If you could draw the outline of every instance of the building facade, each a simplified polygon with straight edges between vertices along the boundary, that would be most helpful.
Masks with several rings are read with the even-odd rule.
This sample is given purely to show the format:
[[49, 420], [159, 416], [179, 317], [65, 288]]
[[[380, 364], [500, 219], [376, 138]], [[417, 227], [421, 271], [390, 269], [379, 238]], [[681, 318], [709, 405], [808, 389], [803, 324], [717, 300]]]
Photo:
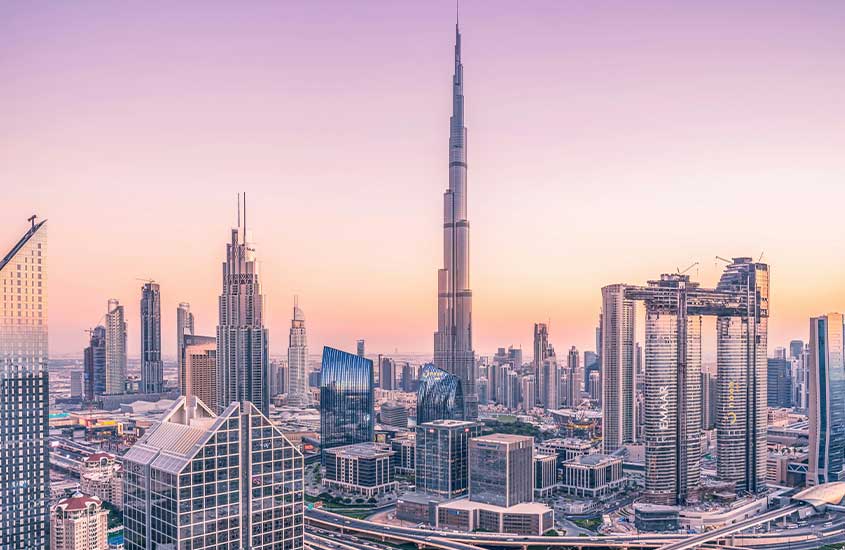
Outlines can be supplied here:
[[769, 358], [767, 362], [767, 407], [783, 407], [787, 408], [792, 407], [792, 379], [791, 375], [792, 365], [790, 360], [777, 358]]
[[564, 463], [562, 478], [560, 485], [561, 490], [571, 495], [587, 498], [600, 498], [617, 492], [624, 487], [625, 481], [622, 468], [622, 457], [602, 454], [590, 454], [576, 457]]
[[482, 427], [476, 422], [457, 420], [437, 420], [416, 425], [416, 492], [435, 495], [447, 499], [456, 498], [467, 494], [469, 483], [469, 443], [471, 439], [480, 435]]
[[48, 344], [47, 243], [46, 220], [37, 223], [33, 216], [30, 228], [0, 261], [0, 441], [2, 445], [0, 456], [0, 548], [32, 550], [46, 550], [49, 546], [49, 489], [48, 422], [49, 400]]
[[268, 352], [268, 332], [264, 325], [264, 313], [265, 301], [262, 293], [255, 247], [251, 241], [251, 235], [246, 229], [246, 200], [244, 196], [244, 221], [241, 227], [240, 210], [238, 217], [238, 227], [231, 230], [231, 240], [226, 246], [226, 260], [222, 266], [222, 291], [219, 297], [219, 320], [217, 330], [217, 398], [218, 410], [225, 409], [232, 401], [251, 401], [265, 416], [269, 413]]
[[232, 401], [219, 416], [199, 400], [180, 397], [158, 424], [152, 427], [124, 456], [124, 533], [126, 550], [145, 550], [155, 548], [190, 548], [194, 550], [298, 550], [303, 548], [303, 457], [299, 450], [251, 403]]
[[362, 495], [366, 497], [373, 497], [377, 495], [395, 491], [398, 484], [394, 481], [393, 464], [393, 458], [394, 452], [388, 444], [368, 442], [333, 448], [326, 450], [324, 483], [329, 487], [335, 488], [345, 492]]
[[371, 360], [328, 347], [324, 347], [322, 358], [320, 390], [320, 418], [322, 459], [325, 460], [325, 451], [331, 448], [373, 441], [375, 420], [374, 407], [374, 383], [373, 364]]
[[308, 389], [307, 374], [307, 338], [304, 314], [298, 303], [298, 297], [295, 297], [289, 337], [288, 356], [288, 368], [289, 386], [287, 390], [288, 403], [297, 406], [304, 406], [310, 403], [310, 393]]
[[215, 337], [188, 334], [183, 337], [182, 353], [183, 351], [182, 364], [183, 372], [180, 372], [180, 379], [186, 384], [180, 389], [183, 396], [194, 395], [213, 410], [218, 410], [220, 405], [217, 401], [218, 394], [217, 389], [217, 350]]
[[636, 389], [634, 344], [635, 336], [635, 306], [634, 301], [625, 297], [626, 285], [611, 285], [602, 288], [602, 307], [601, 326], [596, 338], [601, 344], [600, 352], [601, 362], [601, 400], [603, 420], [603, 451], [609, 454], [636, 440], [636, 426], [635, 387]]
[[810, 320], [809, 360], [810, 365], [809, 432], [809, 445], [807, 485], [816, 485], [845, 479], [845, 388], [845, 332], [842, 314], [832, 313], [824, 316], [815, 317]]
[[450, 419], [455, 420], [463, 420], [465, 411], [462, 381], [457, 377], [431, 364], [426, 364], [420, 373], [417, 394], [417, 425], [436, 420]]
[[50, 546], [51, 550], [108, 550], [107, 534], [108, 526], [108, 511], [102, 507], [102, 501], [97, 496], [87, 496], [77, 491], [72, 497], [61, 499], [51, 510], [51, 525]]
[[464, 121], [463, 67], [461, 61], [461, 35], [456, 24], [456, 37], [452, 86], [452, 115], [450, 121], [449, 154], [449, 186], [444, 195], [444, 266], [438, 272], [438, 319], [437, 330], [434, 336], [434, 362], [437, 367], [460, 378], [464, 394], [465, 419], [473, 420], [477, 418], [477, 398], [475, 390], [476, 372], [472, 336], [472, 292], [470, 288], [469, 255], [469, 225], [467, 211], [467, 145]]
[[140, 314], [141, 370], [140, 393], [161, 393], [163, 389], [163, 365], [161, 357], [161, 330], [160, 285], [153, 282], [146, 282], [141, 289]]
[[176, 320], [177, 364], [177, 370], [180, 376], [179, 382], [182, 393], [184, 395], [185, 382], [183, 377], [184, 373], [183, 363], [184, 335], [194, 335], [194, 316], [190, 309], [190, 304], [186, 302], [178, 303]]
[[469, 443], [469, 500], [507, 508], [521, 503], [533, 501], [533, 437], [508, 434], [492, 434], [471, 439]]
[[106, 341], [105, 391], [104, 395], [115, 395], [125, 393], [125, 387], [127, 376], [127, 325], [125, 319], [124, 308], [117, 299], [109, 299], [108, 304], [108, 310], [105, 317]]

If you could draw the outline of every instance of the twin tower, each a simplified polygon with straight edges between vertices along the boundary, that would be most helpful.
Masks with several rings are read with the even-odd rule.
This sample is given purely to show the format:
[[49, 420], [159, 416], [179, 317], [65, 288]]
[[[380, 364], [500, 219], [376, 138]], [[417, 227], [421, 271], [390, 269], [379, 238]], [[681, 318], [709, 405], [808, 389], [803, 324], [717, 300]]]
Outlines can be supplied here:
[[[735, 484], [737, 492], [759, 493], [765, 486], [767, 453], [767, 330], [769, 311], [769, 267], [748, 258], [736, 258], [725, 269], [715, 289], [702, 288], [683, 274], [664, 275], [644, 287], [620, 284], [603, 287], [602, 342], [602, 394], [604, 452], [613, 452], [637, 439], [636, 425], [642, 423], [646, 470], [645, 497], [654, 502], [664, 504], [683, 504], [696, 500], [701, 476], [702, 357], [701, 350], [701, 329], [703, 316], [716, 316], [718, 397], [717, 426], [718, 478]], [[644, 419], [637, 419], [635, 352], [635, 304], [638, 300], [645, 305], [645, 346]]]

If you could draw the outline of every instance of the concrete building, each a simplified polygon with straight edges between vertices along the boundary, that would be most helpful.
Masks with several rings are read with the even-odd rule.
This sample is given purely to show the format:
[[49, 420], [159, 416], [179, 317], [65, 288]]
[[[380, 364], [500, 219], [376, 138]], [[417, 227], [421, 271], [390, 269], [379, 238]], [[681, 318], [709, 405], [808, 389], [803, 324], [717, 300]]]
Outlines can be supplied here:
[[303, 548], [303, 455], [251, 402], [231, 402], [219, 416], [195, 397], [180, 397], [158, 423], [150, 428], [124, 456], [124, 530], [126, 550], [145, 550], [153, 548], [219, 549], [222, 543], [239, 550], [274, 550], [278, 548], [297, 550]]
[[508, 434], [492, 434], [473, 438], [469, 443], [469, 500], [508, 508], [520, 503], [533, 501], [533, 437]]
[[122, 466], [116, 462], [114, 454], [99, 452], [90, 455], [84, 459], [80, 473], [80, 491], [85, 494], [95, 496], [112, 505], [119, 510], [123, 510]]
[[458, 420], [437, 420], [416, 426], [416, 491], [448, 499], [459, 497], [467, 493], [469, 485], [469, 447], [471, 439], [480, 435], [482, 429], [478, 423]]
[[217, 388], [217, 345], [215, 337], [202, 336], [190, 334], [183, 336], [182, 350], [183, 354], [181, 362], [183, 370], [179, 378], [186, 384], [181, 389], [182, 395], [194, 395], [213, 410], [217, 410], [220, 406], [217, 402], [218, 395]]
[[125, 387], [127, 376], [127, 325], [125, 319], [124, 308], [117, 299], [109, 299], [108, 304], [108, 309], [105, 319], [106, 336], [105, 347], [105, 373], [104, 394], [113, 395], [125, 393]]
[[[51, 510], [50, 548], [54, 550], [108, 550], [107, 532], [108, 528], [108, 511], [102, 507], [102, 502], [97, 496], [87, 496], [77, 491], [72, 497], [61, 499]], [[15, 548], [24, 548], [16, 545]]]
[[379, 443], [369, 442], [328, 449], [325, 454], [325, 474], [323, 481], [326, 486], [350, 493], [359, 494], [366, 497], [372, 497], [382, 494], [395, 491], [397, 487], [393, 474], [392, 459], [394, 452], [389, 445]]
[[379, 415], [381, 423], [390, 426], [402, 428], [407, 428], [409, 415], [407, 409], [401, 404], [393, 402], [386, 402], [381, 406]]
[[437, 330], [434, 335], [434, 362], [437, 367], [458, 377], [463, 387], [465, 412], [464, 419], [473, 420], [478, 419], [477, 398], [475, 383], [477, 379], [472, 338], [472, 292], [470, 288], [469, 249], [469, 226], [467, 208], [467, 152], [466, 129], [464, 122], [463, 66], [461, 60], [461, 35], [456, 24], [454, 59], [454, 73], [452, 83], [452, 115], [450, 119], [449, 158], [449, 185], [444, 195], [444, 209], [443, 268], [438, 271], [438, 313]]
[[576, 457], [563, 463], [563, 472], [560, 487], [562, 491], [575, 496], [590, 498], [603, 497], [617, 492], [625, 486], [625, 480], [622, 468], [622, 457], [603, 454], [591, 454]]
[[390, 442], [391, 448], [394, 452], [393, 459], [393, 467], [396, 475], [414, 476], [416, 469], [416, 440], [415, 433], [411, 432], [407, 437], [395, 438]]
[[47, 245], [46, 220], [37, 223], [33, 215], [31, 226], [5, 256], [0, 259], [0, 447], [0, 548], [19, 548], [22, 541], [26, 541], [26, 550], [45, 550], [48, 546], [50, 481], [48, 454], [49, 373], [48, 368], [48, 313]]
[[577, 457], [595, 453], [599, 452], [594, 444], [588, 440], [573, 438], [554, 438], [540, 442], [537, 448], [538, 452], [542, 454], [556, 456], [558, 461], [558, 467], [562, 467], [563, 463]]

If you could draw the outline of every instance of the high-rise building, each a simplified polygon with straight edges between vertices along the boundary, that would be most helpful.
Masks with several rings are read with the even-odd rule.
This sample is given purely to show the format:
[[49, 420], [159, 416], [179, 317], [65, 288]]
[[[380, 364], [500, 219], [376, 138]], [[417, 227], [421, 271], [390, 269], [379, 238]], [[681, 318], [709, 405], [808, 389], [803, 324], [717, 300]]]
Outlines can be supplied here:
[[845, 480], [845, 415], [845, 329], [843, 329], [843, 314], [831, 313], [824, 316], [811, 318], [810, 323], [809, 361], [810, 368], [809, 401], [809, 443], [807, 485], [815, 485], [837, 481]]
[[233, 401], [218, 415], [196, 398], [180, 397], [158, 424], [152, 426], [124, 456], [124, 533], [126, 550], [141, 550], [171, 548], [261, 550], [300, 550], [303, 546], [303, 458], [301, 452], [249, 401]]
[[634, 355], [635, 321], [635, 303], [625, 296], [626, 286], [617, 284], [602, 288], [603, 305], [601, 319], [601, 325], [597, 331], [597, 340], [602, 346], [599, 352], [601, 364], [601, 398], [603, 421], [603, 451], [609, 455], [628, 443], [636, 440], [635, 378]]
[[359, 339], [356, 343], [356, 347], [357, 355], [362, 358], [365, 357], [365, 340], [363, 339]]
[[801, 340], [792, 340], [789, 345], [789, 359], [800, 359], [804, 351], [804, 342]]
[[270, 388], [271, 397], [287, 393], [290, 386], [290, 381], [288, 365], [287, 361], [275, 361], [271, 360], [269, 368]]
[[102, 505], [101, 499], [95, 496], [88, 496], [77, 491], [72, 497], [60, 499], [51, 511], [51, 522], [50, 545], [51, 550], [108, 550], [108, 512]]
[[127, 376], [127, 325], [125, 319], [124, 308], [117, 299], [109, 299], [108, 304], [108, 311], [105, 317], [106, 338], [105, 347], [105, 373], [104, 394], [113, 395], [125, 393], [125, 387]]
[[426, 364], [420, 374], [417, 395], [417, 424], [447, 419], [454, 420], [464, 420], [465, 409], [463, 402], [464, 398], [462, 384], [458, 377], [438, 368], [431, 364]]
[[374, 407], [374, 386], [373, 363], [368, 359], [328, 347], [323, 347], [320, 389], [320, 417], [322, 458], [325, 458], [325, 450], [330, 448], [373, 441], [375, 420]]
[[46, 220], [37, 223], [33, 216], [30, 228], [0, 261], [0, 446], [0, 548], [23, 548], [27, 550], [44, 550], [48, 548], [49, 514], [48, 410], [49, 405], [48, 346], [47, 245]]
[[70, 397], [82, 399], [84, 391], [84, 370], [73, 370], [70, 374]]
[[541, 401], [546, 409], [558, 409], [560, 405], [559, 387], [560, 389], [560, 373], [556, 356], [553, 348], [549, 346], [543, 359], [540, 371], [540, 382], [541, 386], [539, 392]]
[[600, 373], [594, 370], [590, 372], [589, 379], [589, 393], [591, 401], [600, 402], [601, 400], [601, 394], [602, 396]]
[[500, 369], [501, 376], [500, 387], [501, 394], [500, 403], [505, 407], [514, 410], [518, 408], [521, 401], [521, 395], [520, 379], [518, 373], [510, 366], [505, 366]]
[[714, 429], [716, 424], [718, 390], [717, 378], [709, 372], [702, 372], [701, 377], [702, 413], [701, 417], [702, 421], [702, 429], [706, 430], [710, 430]]
[[216, 402], [217, 396], [217, 350], [215, 337], [188, 334], [183, 336], [182, 357], [183, 372], [180, 373], [180, 379], [184, 380], [184, 386], [180, 389], [183, 396], [195, 396], [213, 410], [217, 410], [221, 406]]
[[[543, 368], [544, 364], [549, 348], [549, 337], [547, 324], [543, 323], [535, 323], [533, 334], [533, 367], [536, 381], [535, 390], [535, 401], [546, 405], [546, 390], [547, 382], [544, 375]], [[556, 408], [554, 405], [548, 408]], [[514, 365], [515, 368], [520, 365]]]
[[791, 372], [792, 366], [790, 360], [783, 358], [769, 358], [767, 362], [767, 407], [792, 407], [792, 385]]
[[457, 24], [452, 91], [452, 115], [450, 121], [449, 156], [449, 186], [444, 195], [444, 267], [438, 271], [438, 327], [434, 337], [434, 361], [436, 366], [460, 378], [464, 393], [465, 418], [472, 420], [477, 418], [477, 397], [475, 387], [475, 355], [472, 342], [472, 294], [469, 277], [469, 225], [467, 213], [467, 173], [466, 130], [464, 123], [463, 67], [461, 61], [461, 36]]
[[288, 360], [288, 373], [290, 385], [287, 389], [287, 402], [296, 406], [305, 406], [309, 404], [310, 396], [307, 380], [307, 339], [304, 315], [298, 304], [298, 297], [294, 296], [294, 302], [293, 313], [289, 335]]
[[523, 356], [521, 348], [514, 348], [513, 346], [509, 346], [507, 351], [508, 357], [508, 362], [516, 367], [521, 367], [523, 363]]
[[535, 389], [534, 390], [535, 383], [535, 379], [533, 375], [527, 375], [522, 377], [521, 382], [522, 407], [525, 412], [532, 410], [536, 406], [536, 402], [534, 401]]
[[381, 424], [403, 428], [408, 428], [408, 411], [403, 405], [393, 402], [386, 402], [381, 406], [379, 414]]
[[84, 384], [85, 388], [84, 392], [84, 396], [87, 401], [93, 400], [95, 396], [106, 394], [107, 374], [106, 349], [106, 330], [104, 326], [100, 325], [90, 330], [89, 346], [84, 349]]
[[484, 376], [481, 376], [477, 382], [477, 390], [479, 405], [486, 405], [490, 402], [489, 385], [488, 379]]
[[472, 438], [469, 443], [469, 500], [496, 506], [509, 507], [525, 502], [533, 502], [533, 437], [508, 434], [493, 434]]
[[469, 463], [468, 456], [470, 440], [481, 434], [481, 426], [476, 422], [457, 420], [437, 420], [416, 425], [416, 491], [449, 499], [466, 495], [469, 484]]
[[579, 353], [576, 347], [572, 346], [569, 351], [568, 358], [568, 379], [567, 388], [568, 392], [566, 404], [570, 407], [574, 407], [578, 406], [581, 400], [581, 393], [583, 390], [583, 369], [580, 363], [580, 358]]
[[218, 410], [226, 408], [232, 401], [251, 401], [266, 417], [269, 413], [268, 354], [269, 336], [264, 324], [264, 297], [261, 291], [258, 264], [250, 233], [246, 229], [246, 200], [244, 196], [244, 218], [241, 226], [240, 208], [238, 214], [238, 227], [231, 230], [231, 240], [226, 246], [226, 260], [222, 266], [222, 291], [219, 297], [219, 320], [217, 330]]
[[396, 366], [395, 362], [392, 358], [380, 355], [378, 356], [379, 370], [379, 387], [384, 390], [393, 390], [397, 389], [395, 384], [396, 374]]
[[406, 392], [410, 392], [414, 391], [414, 382], [416, 378], [415, 372], [415, 368], [409, 362], [405, 362], [402, 367], [401, 376], [401, 380], [402, 390]]
[[184, 335], [194, 335], [194, 317], [190, 310], [190, 304], [186, 302], [180, 302], [177, 308], [177, 319], [176, 323], [177, 341], [177, 370], [180, 374], [180, 388], [184, 388], [185, 382], [182, 376], [184, 374], [183, 363]]
[[146, 282], [141, 289], [142, 295], [140, 303], [141, 331], [140, 335], [141, 349], [141, 372], [140, 393], [161, 393], [163, 389], [163, 364], [161, 358], [161, 324], [160, 301], [160, 285], [152, 282]]

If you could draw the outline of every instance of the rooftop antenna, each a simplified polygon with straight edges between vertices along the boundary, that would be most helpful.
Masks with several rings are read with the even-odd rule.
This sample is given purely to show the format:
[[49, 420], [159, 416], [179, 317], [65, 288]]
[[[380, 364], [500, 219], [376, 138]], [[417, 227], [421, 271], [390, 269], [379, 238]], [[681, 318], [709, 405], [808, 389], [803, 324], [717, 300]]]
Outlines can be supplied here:
[[247, 220], [246, 211], [247, 213], [246, 206], [246, 194], [244, 191], [243, 196], [243, 243], [245, 246], [246, 242], [246, 218]]
[[241, 217], [240, 210], [241, 212], [240, 199], [240, 193], [238, 193], [237, 196], [237, 227], [240, 228], [241, 222]]
[[27, 221], [29, 221], [33, 230], [35, 227], [35, 221], [37, 217], [34, 213], [33, 215], [28, 218]]
[[764, 256], [764, 251], [761, 251], [760, 257], [758, 259], [757, 263], [760, 263], [762, 260]]

